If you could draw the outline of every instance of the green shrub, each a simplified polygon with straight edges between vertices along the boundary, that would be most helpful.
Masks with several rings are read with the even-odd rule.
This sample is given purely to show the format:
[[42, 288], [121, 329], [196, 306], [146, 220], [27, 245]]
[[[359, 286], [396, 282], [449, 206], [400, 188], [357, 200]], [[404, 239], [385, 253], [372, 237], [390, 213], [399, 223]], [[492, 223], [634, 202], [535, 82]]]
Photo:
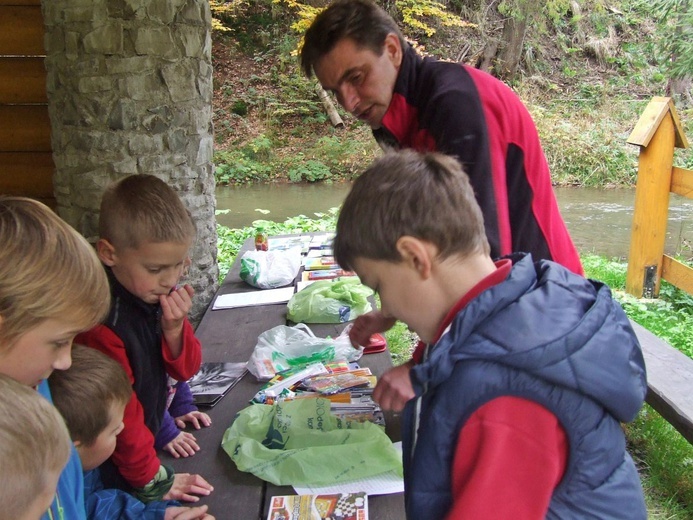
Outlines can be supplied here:
[[298, 163], [288, 171], [289, 180], [294, 183], [300, 182], [304, 180], [309, 182], [313, 182], [323, 180], [330, 179], [332, 175], [330, 170], [323, 162], [315, 160], [306, 160], [308, 161]]

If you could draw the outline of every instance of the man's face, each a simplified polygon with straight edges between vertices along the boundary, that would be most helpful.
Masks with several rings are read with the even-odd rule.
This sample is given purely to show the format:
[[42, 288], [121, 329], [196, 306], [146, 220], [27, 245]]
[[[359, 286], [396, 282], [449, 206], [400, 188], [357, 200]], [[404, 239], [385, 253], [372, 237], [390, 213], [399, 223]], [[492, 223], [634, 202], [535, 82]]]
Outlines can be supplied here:
[[369, 124], [372, 129], [380, 128], [384, 116], [392, 99], [394, 87], [402, 60], [402, 51], [399, 39], [393, 34], [389, 34], [386, 38], [380, 57], [370, 49], [360, 47], [350, 38], [341, 39], [331, 51], [323, 56], [314, 66], [314, 71], [323, 88], [334, 93], [339, 103], [348, 111], [361, 120]]

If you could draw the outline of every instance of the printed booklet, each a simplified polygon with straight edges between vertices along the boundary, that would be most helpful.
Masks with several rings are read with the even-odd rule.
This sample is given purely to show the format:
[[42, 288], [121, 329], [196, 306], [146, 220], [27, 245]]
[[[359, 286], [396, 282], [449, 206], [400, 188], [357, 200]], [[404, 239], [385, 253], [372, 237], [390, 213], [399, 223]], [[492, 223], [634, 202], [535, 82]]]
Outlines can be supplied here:
[[200, 370], [188, 381], [193, 397], [194, 405], [211, 407], [218, 403], [222, 398], [234, 385], [240, 381], [247, 371], [247, 363], [243, 362], [232, 363], [228, 362], [207, 362], [201, 364]]
[[270, 502], [270, 507], [267, 520], [368, 520], [368, 498], [365, 492], [357, 492], [355, 493], [343, 493], [319, 495], [295, 495], [273, 496]]

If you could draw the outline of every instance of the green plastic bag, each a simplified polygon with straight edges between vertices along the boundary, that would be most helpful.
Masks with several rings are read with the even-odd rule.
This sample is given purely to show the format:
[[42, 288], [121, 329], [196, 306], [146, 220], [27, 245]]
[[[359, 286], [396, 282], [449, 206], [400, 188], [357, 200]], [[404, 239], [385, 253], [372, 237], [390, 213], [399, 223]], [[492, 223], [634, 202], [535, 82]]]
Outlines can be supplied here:
[[323, 485], [367, 477], [393, 470], [402, 475], [402, 457], [396, 450], [382, 428], [371, 422], [343, 421], [330, 413], [330, 400], [321, 399], [302, 399], [271, 405], [252, 405], [240, 411], [230, 428], [225, 431], [221, 446], [236, 464], [239, 470], [249, 472], [262, 479], [277, 485]]
[[294, 294], [287, 304], [287, 318], [296, 323], [340, 323], [353, 320], [360, 315], [370, 311], [371, 306], [367, 298], [374, 293], [371, 289], [362, 284], [357, 277], [348, 277], [334, 281], [324, 280], [316, 281], [300, 291]]

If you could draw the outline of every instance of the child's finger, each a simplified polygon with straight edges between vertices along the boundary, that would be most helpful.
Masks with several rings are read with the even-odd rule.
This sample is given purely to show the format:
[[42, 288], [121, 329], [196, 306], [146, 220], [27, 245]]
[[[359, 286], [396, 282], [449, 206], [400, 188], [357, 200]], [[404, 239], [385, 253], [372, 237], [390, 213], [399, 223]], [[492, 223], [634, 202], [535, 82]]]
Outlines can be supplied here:
[[180, 456], [176, 450], [176, 448], [173, 444], [169, 443], [170, 444], [166, 445], [164, 449], [168, 452], [175, 458], [179, 458]]

